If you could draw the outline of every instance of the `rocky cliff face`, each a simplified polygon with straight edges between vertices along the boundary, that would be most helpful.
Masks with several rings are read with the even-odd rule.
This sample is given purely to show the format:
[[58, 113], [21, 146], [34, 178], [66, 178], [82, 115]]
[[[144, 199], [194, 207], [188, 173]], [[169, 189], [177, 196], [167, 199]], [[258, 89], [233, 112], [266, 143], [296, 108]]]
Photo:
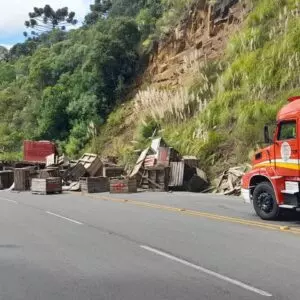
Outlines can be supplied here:
[[177, 27], [163, 40], [157, 43], [151, 56], [149, 66], [145, 74], [144, 79], [154, 88], [171, 88], [183, 86], [190, 77], [189, 70], [193, 67], [195, 63], [204, 63], [208, 61], [219, 59], [223, 55], [229, 35], [240, 28], [242, 21], [249, 10], [249, 7], [241, 1], [235, 0], [219, 0], [214, 6], [210, 5], [205, 1], [199, 1], [195, 3]]

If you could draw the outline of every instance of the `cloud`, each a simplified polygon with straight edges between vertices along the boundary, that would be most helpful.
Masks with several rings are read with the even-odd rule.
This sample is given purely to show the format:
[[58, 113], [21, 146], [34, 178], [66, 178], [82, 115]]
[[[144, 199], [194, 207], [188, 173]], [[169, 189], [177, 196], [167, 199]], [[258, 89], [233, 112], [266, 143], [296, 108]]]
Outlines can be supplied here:
[[[76, 14], [76, 18], [81, 22], [89, 9], [89, 5], [94, 1], [90, 0], [7, 0], [2, 6], [0, 12], [0, 42], [7, 43], [10, 37], [15, 37], [18, 35], [22, 39], [22, 34], [25, 29], [24, 23], [28, 18], [28, 13], [33, 10], [33, 7], [43, 7], [47, 4], [51, 5], [55, 9], [67, 6], [70, 11], [74, 11]], [[15, 38], [11, 40], [15, 43]]]

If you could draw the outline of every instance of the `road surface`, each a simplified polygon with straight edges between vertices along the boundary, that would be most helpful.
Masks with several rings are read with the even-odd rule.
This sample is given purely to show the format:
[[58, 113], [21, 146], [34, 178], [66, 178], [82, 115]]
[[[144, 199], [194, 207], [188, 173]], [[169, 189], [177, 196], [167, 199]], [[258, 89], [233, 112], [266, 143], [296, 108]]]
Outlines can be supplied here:
[[142, 193], [131, 195], [119, 195], [99, 194], [95, 195], [69, 194], [46, 196], [17, 193], [1, 192], [0, 197], [0, 300], [120, 300], [167, 300], [282, 299], [299, 300], [300, 266], [300, 216], [284, 217], [280, 222], [264, 222], [257, 218], [249, 207], [238, 198], [230, 198], [208, 195], [200, 195], [185, 193]]

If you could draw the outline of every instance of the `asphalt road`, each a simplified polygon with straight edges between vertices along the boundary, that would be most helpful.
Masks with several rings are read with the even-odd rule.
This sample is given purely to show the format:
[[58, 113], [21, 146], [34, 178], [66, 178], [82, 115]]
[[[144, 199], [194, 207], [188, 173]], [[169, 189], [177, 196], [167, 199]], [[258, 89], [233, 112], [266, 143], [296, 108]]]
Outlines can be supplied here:
[[[288, 216], [277, 222], [264, 222], [257, 218], [248, 206], [244, 204], [241, 199], [183, 193], [147, 193], [114, 196], [106, 194], [91, 195], [69, 194], [46, 196], [32, 195], [28, 193], [11, 193], [1, 192], [0, 200], [0, 300], [58, 300], [63, 299], [94, 300], [147, 300], [264, 299], [299, 299], [300, 267], [300, 219], [298, 215]], [[283, 225], [289, 225], [291, 230], [284, 230]]]

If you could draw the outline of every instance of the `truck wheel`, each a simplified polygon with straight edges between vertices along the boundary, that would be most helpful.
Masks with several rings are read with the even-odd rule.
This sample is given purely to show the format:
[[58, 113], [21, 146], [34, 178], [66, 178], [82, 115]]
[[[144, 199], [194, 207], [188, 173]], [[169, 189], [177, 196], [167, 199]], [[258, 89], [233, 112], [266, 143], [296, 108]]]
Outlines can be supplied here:
[[278, 217], [280, 209], [279, 208], [276, 200], [275, 193], [271, 184], [267, 182], [262, 182], [255, 187], [253, 194], [253, 205], [256, 212], [259, 217], [264, 220], [270, 220], [275, 219]]

